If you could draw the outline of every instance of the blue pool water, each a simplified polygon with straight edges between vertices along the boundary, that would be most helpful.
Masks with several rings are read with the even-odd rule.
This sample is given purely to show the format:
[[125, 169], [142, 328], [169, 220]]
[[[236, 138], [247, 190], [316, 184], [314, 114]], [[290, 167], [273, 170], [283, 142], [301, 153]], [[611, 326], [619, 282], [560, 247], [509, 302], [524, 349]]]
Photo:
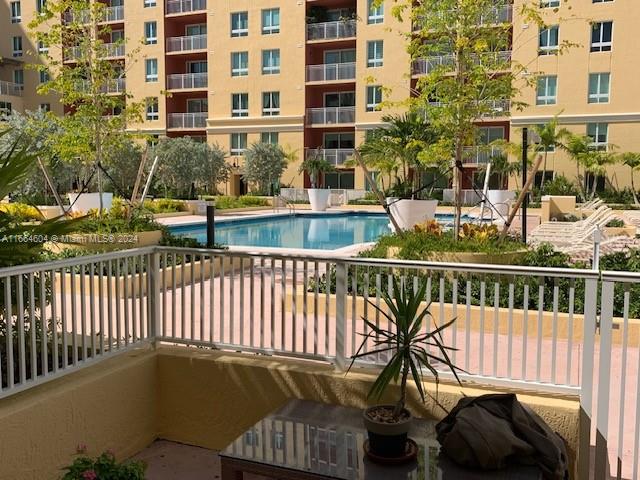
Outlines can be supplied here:
[[[275, 247], [332, 250], [359, 243], [376, 241], [381, 235], [391, 233], [388, 217], [384, 214], [360, 212], [322, 214], [300, 213], [291, 215], [267, 216], [230, 220], [216, 220], [215, 239], [216, 243], [231, 246]], [[200, 243], [206, 243], [206, 223], [170, 227], [171, 232], [179, 236], [185, 236], [197, 239]], [[437, 217], [439, 221], [447, 221], [452, 217], [445, 215]]]

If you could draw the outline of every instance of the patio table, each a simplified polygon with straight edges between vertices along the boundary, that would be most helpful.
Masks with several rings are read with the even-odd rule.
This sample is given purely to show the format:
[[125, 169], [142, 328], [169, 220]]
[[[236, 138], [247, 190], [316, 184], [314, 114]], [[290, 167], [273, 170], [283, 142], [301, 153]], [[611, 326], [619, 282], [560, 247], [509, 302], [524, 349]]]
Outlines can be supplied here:
[[366, 458], [363, 449], [363, 442], [368, 437], [361, 418], [363, 410], [302, 400], [291, 400], [282, 407], [262, 419], [242, 434], [220, 453], [222, 480], [261, 479], [265, 478], [307, 480], [331, 479], [348, 480], [442, 479], [449, 480], [504, 480], [508, 479], [541, 480], [542, 476], [538, 466], [513, 466], [505, 471], [479, 472], [463, 469], [441, 454], [435, 432], [435, 421], [414, 419], [410, 436], [418, 445], [419, 451], [417, 459], [408, 464], [396, 466], [380, 466]]

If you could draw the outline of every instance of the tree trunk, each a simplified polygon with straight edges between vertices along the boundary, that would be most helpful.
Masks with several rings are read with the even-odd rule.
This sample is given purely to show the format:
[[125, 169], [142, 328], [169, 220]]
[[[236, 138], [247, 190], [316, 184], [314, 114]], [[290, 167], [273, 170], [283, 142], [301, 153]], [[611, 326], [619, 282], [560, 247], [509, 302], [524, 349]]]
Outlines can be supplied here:
[[393, 414], [394, 418], [397, 420], [405, 407], [406, 399], [406, 390], [409, 371], [409, 359], [405, 357], [403, 368], [401, 381], [400, 388], [400, 398], [396, 404]]
[[634, 200], [634, 204], [636, 205], [640, 204], [639, 203], [636, 190], [635, 188], [634, 177], [634, 170], [635, 169], [631, 168], [631, 184], [632, 192]]
[[540, 189], [541, 193], [543, 192], [545, 181], [547, 166], [547, 157], [548, 153], [545, 147], [544, 157], [543, 170], [543, 172], [542, 170]]
[[453, 179], [454, 201], [455, 210], [454, 213], [454, 235], [456, 240], [458, 241], [461, 227], [462, 193], [462, 172], [460, 167], [462, 163], [462, 154], [463, 150], [462, 141], [458, 140], [457, 142], [453, 170]]

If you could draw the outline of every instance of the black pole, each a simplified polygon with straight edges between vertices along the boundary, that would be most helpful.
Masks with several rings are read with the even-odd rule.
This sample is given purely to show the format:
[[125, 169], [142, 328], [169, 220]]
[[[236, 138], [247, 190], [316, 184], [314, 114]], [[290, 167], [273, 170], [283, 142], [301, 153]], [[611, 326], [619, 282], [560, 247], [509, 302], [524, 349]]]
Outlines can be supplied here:
[[206, 248], [214, 248], [215, 242], [215, 222], [214, 224], [215, 216], [215, 204], [212, 202], [208, 202], [206, 207], [207, 225], [207, 239]]
[[[528, 164], [527, 166], [528, 140], [528, 128], [523, 128], [522, 149], [522, 183], [523, 189], [526, 185], [527, 181], [527, 172]], [[526, 245], [527, 239], [527, 215], [528, 197], [528, 193], [524, 198], [521, 209], [522, 213], [522, 224], [521, 228], [522, 240]]]

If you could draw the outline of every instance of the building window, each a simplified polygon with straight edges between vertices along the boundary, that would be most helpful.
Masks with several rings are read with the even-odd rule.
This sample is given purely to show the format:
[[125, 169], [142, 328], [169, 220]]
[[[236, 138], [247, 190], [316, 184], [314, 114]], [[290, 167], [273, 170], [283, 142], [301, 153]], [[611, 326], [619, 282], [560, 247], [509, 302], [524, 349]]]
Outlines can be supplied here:
[[262, 109], [262, 116], [276, 116], [280, 115], [280, 92], [263, 92]]
[[151, 21], [149, 22], [145, 22], [144, 26], [145, 32], [145, 42], [147, 45], [156, 44], [158, 43], [157, 36], [157, 21]]
[[13, 37], [12, 38], [12, 53], [13, 57], [20, 57], [23, 55], [22, 42], [22, 37], [20, 36], [15, 36]]
[[41, 103], [43, 104], [39, 104], [38, 110], [41, 112], [49, 112], [51, 111], [51, 107], [50, 103]]
[[383, 67], [383, 41], [381, 40], [367, 42], [367, 67]]
[[4, 118], [12, 114], [12, 106], [11, 102], [1, 101], [0, 102], [0, 121], [5, 121], [8, 119]]
[[560, 6], [560, 0], [541, 0], [540, 3], [540, 8], [555, 8]]
[[156, 5], [156, 0], [144, 0], [144, 8], [153, 7], [157, 6]]
[[157, 59], [145, 59], [145, 82], [158, 82], [158, 63]]
[[382, 88], [379, 86], [367, 86], [366, 96], [367, 100], [366, 109], [367, 112], [372, 112], [377, 110], [379, 106], [382, 101]]
[[606, 150], [608, 143], [608, 123], [588, 123], [587, 126], [587, 136], [589, 136], [591, 140], [590, 147], [596, 150]]
[[613, 22], [609, 21], [604, 22], [595, 22], [591, 24], [591, 45], [590, 52], [597, 52], [612, 51], [612, 32]]
[[159, 103], [157, 97], [151, 97], [146, 99], [146, 121], [155, 121], [159, 120]]
[[551, 105], [556, 104], [557, 100], [557, 76], [542, 76], [538, 78], [537, 82], [536, 105]]
[[550, 55], [557, 54], [559, 47], [559, 25], [554, 25], [540, 30], [539, 35], [539, 55]]
[[36, 0], [36, 9], [38, 13], [43, 13], [46, 7], [46, 0]]
[[247, 133], [232, 133], [230, 140], [230, 151], [231, 155], [235, 156], [239, 156], [243, 155], [247, 147]]
[[39, 81], [41, 84], [46, 83], [50, 81], [50, 76], [48, 71], [44, 70], [40, 70], [39, 73]]
[[38, 45], [37, 43], [38, 49], [38, 53], [41, 54], [47, 54], [49, 51], [49, 47], [42, 41], [38, 41]]
[[14, 1], [10, 3], [11, 15], [11, 23], [20, 23], [21, 21], [21, 3], [18, 1]]
[[589, 75], [589, 84], [588, 103], [609, 103], [610, 85], [610, 73], [593, 73]]
[[248, 52], [234, 52], [231, 54], [232, 60], [232, 69], [231, 73], [233, 77], [244, 76], [248, 76]]
[[592, 0], [592, 3], [600, 3], [611, 2], [614, 0]]
[[262, 73], [265, 75], [276, 74], [280, 73], [280, 49], [272, 49], [270, 50], [262, 50]]
[[279, 141], [279, 132], [262, 132], [261, 135], [260, 140], [261, 138], [261, 143], [266, 143], [274, 145], [278, 145]]
[[248, 36], [248, 12], [237, 12], [231, 14], [231, 37], [243, 37]]
[[280, 33], [280, 8], [274, 8], [262, 10], [262, 34], [267, 35]]
[[20, 86], [20, 90], [24, 88], [24, 70], [20, 69], [16, 69], [13, 73], [14, 83]]
[[249, 117], [248, 93], [233, 93], [232, 96], [232, 104], [231, 117]]
[[367, 24], [376, 24], [383, 23], [384, 19], [384, 9], [383, 2], [379, 2], [379, 5], [376, 6], [376, 0], [368, 0], [368, 11]]

